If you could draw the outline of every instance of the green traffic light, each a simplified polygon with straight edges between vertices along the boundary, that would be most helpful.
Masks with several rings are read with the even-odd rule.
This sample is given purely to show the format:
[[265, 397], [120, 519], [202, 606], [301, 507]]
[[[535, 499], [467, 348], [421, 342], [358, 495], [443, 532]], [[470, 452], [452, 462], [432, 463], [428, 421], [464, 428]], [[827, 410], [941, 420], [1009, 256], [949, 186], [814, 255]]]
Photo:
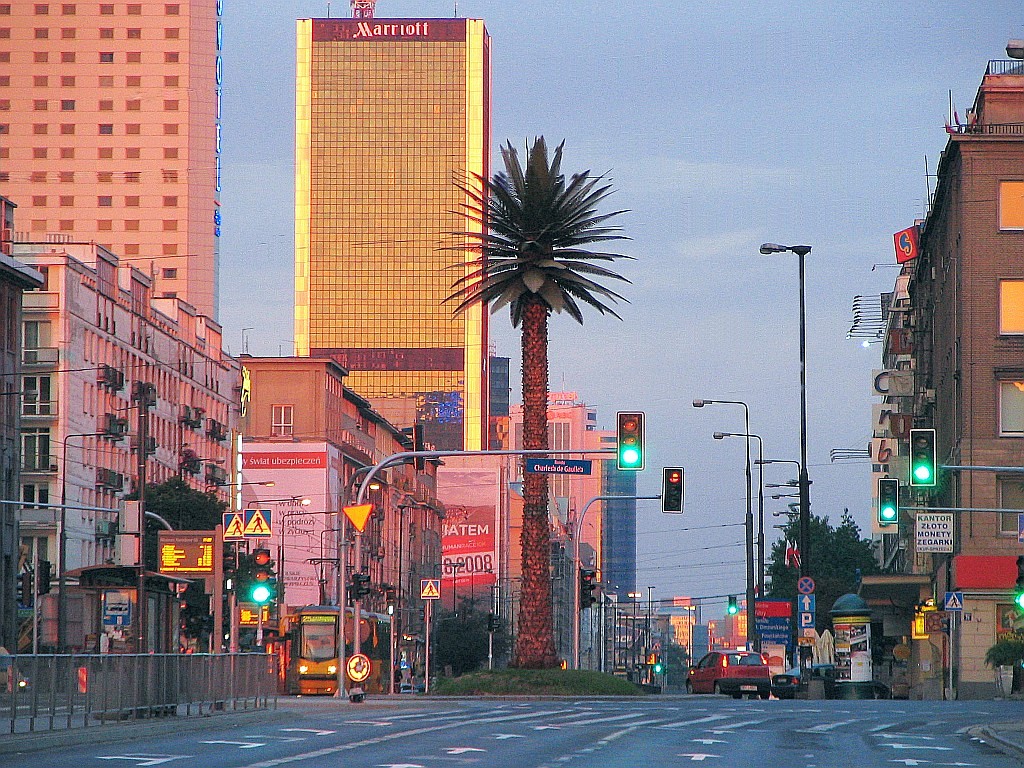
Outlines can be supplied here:
[[250, 593], [250, 597], [251, 601], [259, 605], [262, 605], [268, 602], [272, 596], [272, 590], [265, 584], [258, 584], [253, 587]]
[[896, 520], [897, 515], [894, 507], [887, 505], [881, 508], [880, 512], [880, 516], [882, 520], [887, 521], [892, 521]]
[[626, 447], [621, 452], [621, 462], [623, 466], [632, 467], [639, 465], [640, 461], [640, 452], [637, 448], [631, 447]]
[[659, 663], [654, 665], [653, 670], [655, 674], [661, 674], [663, 670], [663, 665]]
[[1020, 608], [1024, 609], [1024, 592], [1018, 592], [1015, 597], [1015, 602]]
[[930, 467], [926, 464], [920, 464], [914, 468], [914, 477], [920, 482], [924, 483], [929, 481], [932, 475]]

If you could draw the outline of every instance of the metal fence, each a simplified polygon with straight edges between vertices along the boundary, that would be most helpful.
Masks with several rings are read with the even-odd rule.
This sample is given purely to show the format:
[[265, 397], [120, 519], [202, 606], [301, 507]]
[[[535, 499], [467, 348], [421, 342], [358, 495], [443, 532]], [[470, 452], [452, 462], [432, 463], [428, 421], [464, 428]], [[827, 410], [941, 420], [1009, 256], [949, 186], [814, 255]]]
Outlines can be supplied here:
[[233, 711], [265, 709], [276, 705], [276, 656], [264, 654], [158, 654], [136, 655], [107, 654], [103, 655], [30, 655], [0, 656], [0, 724], [6, 733], [24, 733], [56, 729], [88, 727], [144, 718], [205, 715], [213, 711]]

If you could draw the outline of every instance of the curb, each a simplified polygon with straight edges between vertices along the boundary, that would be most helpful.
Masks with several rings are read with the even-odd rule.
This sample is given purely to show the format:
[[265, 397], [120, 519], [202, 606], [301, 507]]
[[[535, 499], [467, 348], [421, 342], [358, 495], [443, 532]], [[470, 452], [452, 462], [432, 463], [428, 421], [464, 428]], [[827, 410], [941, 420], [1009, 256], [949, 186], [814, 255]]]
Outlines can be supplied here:
[[1024, 763], [1024, 745], [1006, 737], [998, 731], [993, 730], [993, 726], [986, 725], [969, 728], [966, 732], [968, 736], [979, 740], [1013, 758]]

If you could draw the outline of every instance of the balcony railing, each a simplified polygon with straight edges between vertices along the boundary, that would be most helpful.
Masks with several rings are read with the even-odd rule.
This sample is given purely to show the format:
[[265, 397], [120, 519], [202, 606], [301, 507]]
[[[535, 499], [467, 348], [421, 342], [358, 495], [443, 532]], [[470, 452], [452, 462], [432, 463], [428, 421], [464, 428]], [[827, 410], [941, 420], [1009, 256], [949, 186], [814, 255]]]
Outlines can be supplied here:
[[22, 350], [22, 359], [24, 365], [56, 364], [59, 360], [59, 352], [57, 348], [53, 347], [39, 347], [41, 348], [25, 349]]
[[58, 468], [57, 458], [54, 456], [47, 456], [32, 454], [22, 455], [21, 472], [57, 472]]
[[30, 398], [27, 394], [22, 401], [21, 414], [24, 417], [52, 417], [58, 415], [57, 401], [51, 400], [42, 401]]
[[1006, 60], [990, 60], [986, 70], [986, 75], [1024, 75], [1024, 61], [1012, 59]]

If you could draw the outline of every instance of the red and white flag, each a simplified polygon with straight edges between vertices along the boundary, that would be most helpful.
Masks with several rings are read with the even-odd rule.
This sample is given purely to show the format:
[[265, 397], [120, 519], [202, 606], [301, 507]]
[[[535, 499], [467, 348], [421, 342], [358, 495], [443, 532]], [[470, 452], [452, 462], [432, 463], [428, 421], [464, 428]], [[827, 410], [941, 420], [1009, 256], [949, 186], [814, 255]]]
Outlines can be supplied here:
[[786, 540], [785, 565], [789, 567], [800, 568], [800, 555], [798, 547], [796, 543], [790, 540]]

